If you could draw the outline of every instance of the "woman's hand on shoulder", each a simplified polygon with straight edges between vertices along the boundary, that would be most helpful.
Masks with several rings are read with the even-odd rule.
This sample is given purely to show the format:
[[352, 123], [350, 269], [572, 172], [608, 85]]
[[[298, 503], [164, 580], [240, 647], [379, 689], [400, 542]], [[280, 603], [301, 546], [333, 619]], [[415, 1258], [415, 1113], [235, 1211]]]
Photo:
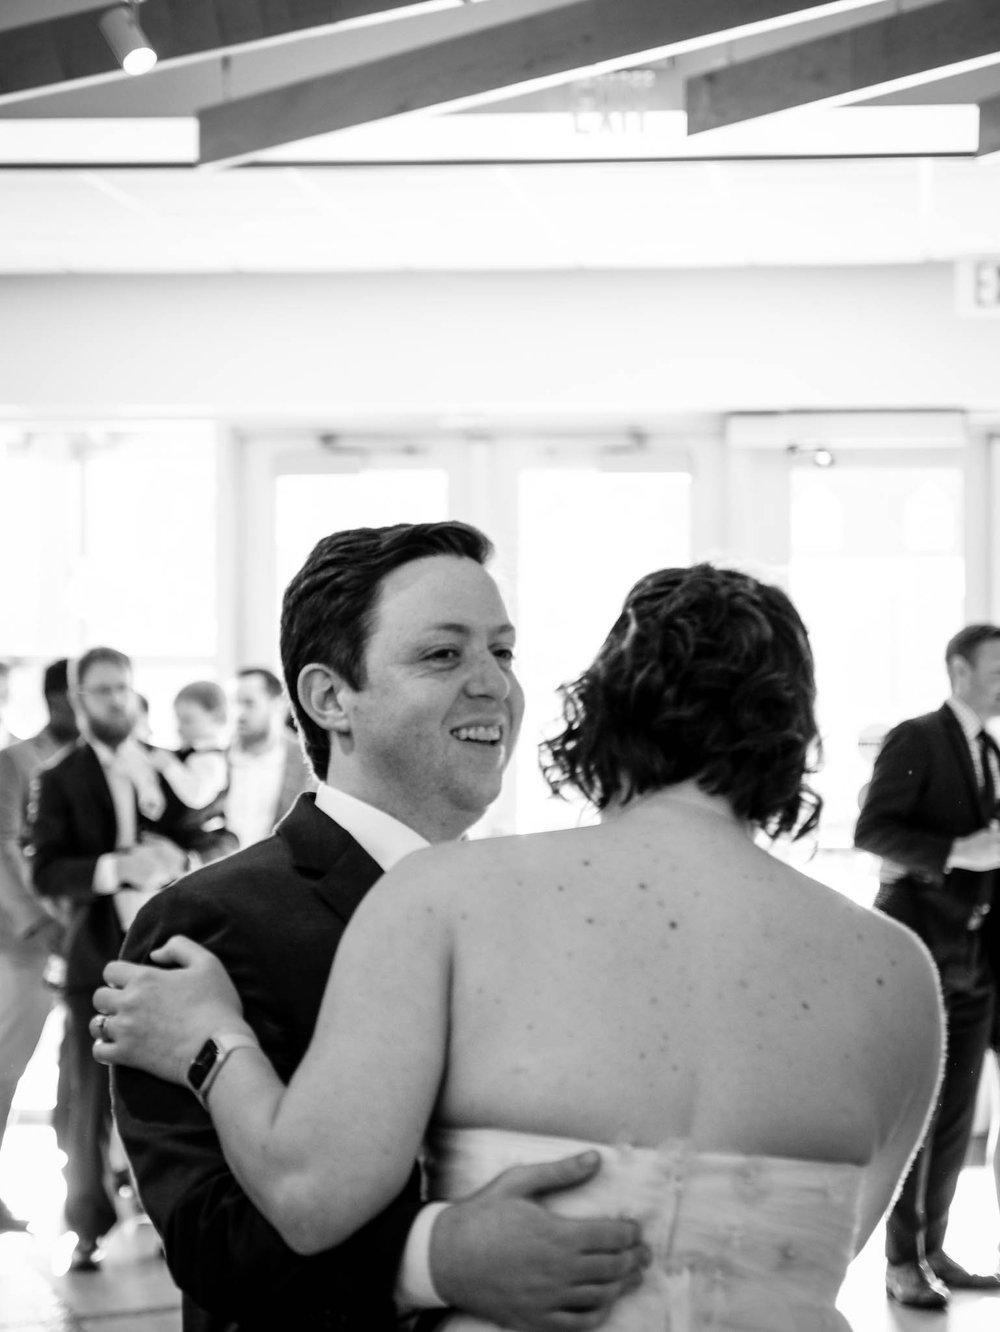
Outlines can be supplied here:
[[94, 1056], [101, 1063], [133, 1066], [167, 1081], [184, 1085], [187, 1068], [208, 1037], [220, 1033], [251, 1033], [242, 1016], [242, 1002], [221, 962], [209, 950], [180, 934], [149, 954], [154, 966], [116, 960], [104, 967], [105, 984], [94, 993], [96, 1016], [91, 1023], [91, 1034], [95, 1037]]

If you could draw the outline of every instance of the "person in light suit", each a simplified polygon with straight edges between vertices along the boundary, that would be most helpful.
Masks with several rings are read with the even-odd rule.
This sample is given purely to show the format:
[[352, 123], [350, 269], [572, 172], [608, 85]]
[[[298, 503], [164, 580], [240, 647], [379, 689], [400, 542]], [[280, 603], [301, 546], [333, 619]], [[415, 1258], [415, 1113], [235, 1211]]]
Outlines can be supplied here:
[[[46, 984], [46, 970], [51, 954], [60, 948], [63, 926], [35, 893], [25, 849], [28, 842], [29, 816], [41, 769], [55, 760], [79, 735], [68, 693], [67, 659], [52, 662], [44, 673], [43, 692], [50, 719], [38, 734], [0, 750], [0, 1144], [4, 1133], [17, 1085], [36, 1047], [52, 1004], [53, 992]], [[23, 1231], [28, 1223], [14, 1216], [0, 1199], [0, 1231]]]

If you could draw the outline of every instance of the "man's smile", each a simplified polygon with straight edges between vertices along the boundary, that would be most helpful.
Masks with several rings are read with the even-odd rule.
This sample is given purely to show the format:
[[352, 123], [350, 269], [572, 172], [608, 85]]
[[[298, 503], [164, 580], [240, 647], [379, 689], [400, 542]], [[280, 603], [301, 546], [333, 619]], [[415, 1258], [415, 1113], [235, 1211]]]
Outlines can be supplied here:
[[462, 726], [454, 729], [450, 732], [457, 740], [490, 745], [495, 745], [500, 743], [503, 737], [502, 727], [496, 723], [489, 725], [478, 725]]

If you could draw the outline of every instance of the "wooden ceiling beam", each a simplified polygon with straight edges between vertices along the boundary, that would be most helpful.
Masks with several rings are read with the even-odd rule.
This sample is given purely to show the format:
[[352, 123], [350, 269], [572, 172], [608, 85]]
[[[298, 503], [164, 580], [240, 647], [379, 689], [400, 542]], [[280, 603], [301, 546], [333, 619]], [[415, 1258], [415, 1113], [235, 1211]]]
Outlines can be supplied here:
[[[243, 45], [288, 37], [349, 22], [354, 25], [412, 14], [431, 7], [428, 0], [144, 0], [137, 15], [161, 63], [220, 54]], [[123, 74], [98, 27], [99, 18], [115, 1], [95, 6], [92, 1], [82, 12], [71, 12], [6, 30], [0, 42], [0, 103], [64, 87], [75, 82]]]
[[807, 105], [852, 103], [901, 88], [932, 82], [972, 69], [1000, 62], [1000, 4], [995, 0], [941, 0], [927, 6], [802, 43], [686, 80], [685, 93], [689, 135]]
[[820, 4], [791, 0], [606, 0], [572, 0], [553, 9], [494, 24], [488, 28], [206, 108], [199, 113], [202, 163], [233, 162], [275, 146], [366, 123], [420, 111], [466, 108], [600, 72], [627, 68], [703, 46], [866, 5], [872, 0], [845, 0]]
[[979, 101], [979, 143], [977, 153], [980, 157], [987, 154], [1000, 153], [1000, 96]]

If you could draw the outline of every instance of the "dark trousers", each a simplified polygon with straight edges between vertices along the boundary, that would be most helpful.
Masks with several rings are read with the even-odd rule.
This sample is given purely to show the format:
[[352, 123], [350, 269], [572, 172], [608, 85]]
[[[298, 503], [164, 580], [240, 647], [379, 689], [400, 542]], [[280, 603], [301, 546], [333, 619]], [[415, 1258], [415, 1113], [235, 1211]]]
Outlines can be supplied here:
[[915, 1158], [887, 1220], [886, 1256], [889, 1263], [900, 1263], [938, 1254], [943, 1246], [949, 1210], [966, 1155], [973, 1124], [977, 1091], [991, 1030], [993, 1009], [993, 986], [984, 968], [969, 988], [951, 992], [944, 987], [947, 1042], [945, 1069], [937, 1104], [923, 1144]]
[[94, 1013], [91, 993], [67, 992], [67, 1024], [61, 1057], [69, 1062], [66, 1072], [69, 1090], [65, 1143], [67, 1195], [65, 1212], [67, 1225], [83, 1240], [97, 1240], [111, 1229], [117, 1219], [109, 1154], [111, 1127], [111, 1107], [108, 1069], [94, 1061], [88, 1025]]

